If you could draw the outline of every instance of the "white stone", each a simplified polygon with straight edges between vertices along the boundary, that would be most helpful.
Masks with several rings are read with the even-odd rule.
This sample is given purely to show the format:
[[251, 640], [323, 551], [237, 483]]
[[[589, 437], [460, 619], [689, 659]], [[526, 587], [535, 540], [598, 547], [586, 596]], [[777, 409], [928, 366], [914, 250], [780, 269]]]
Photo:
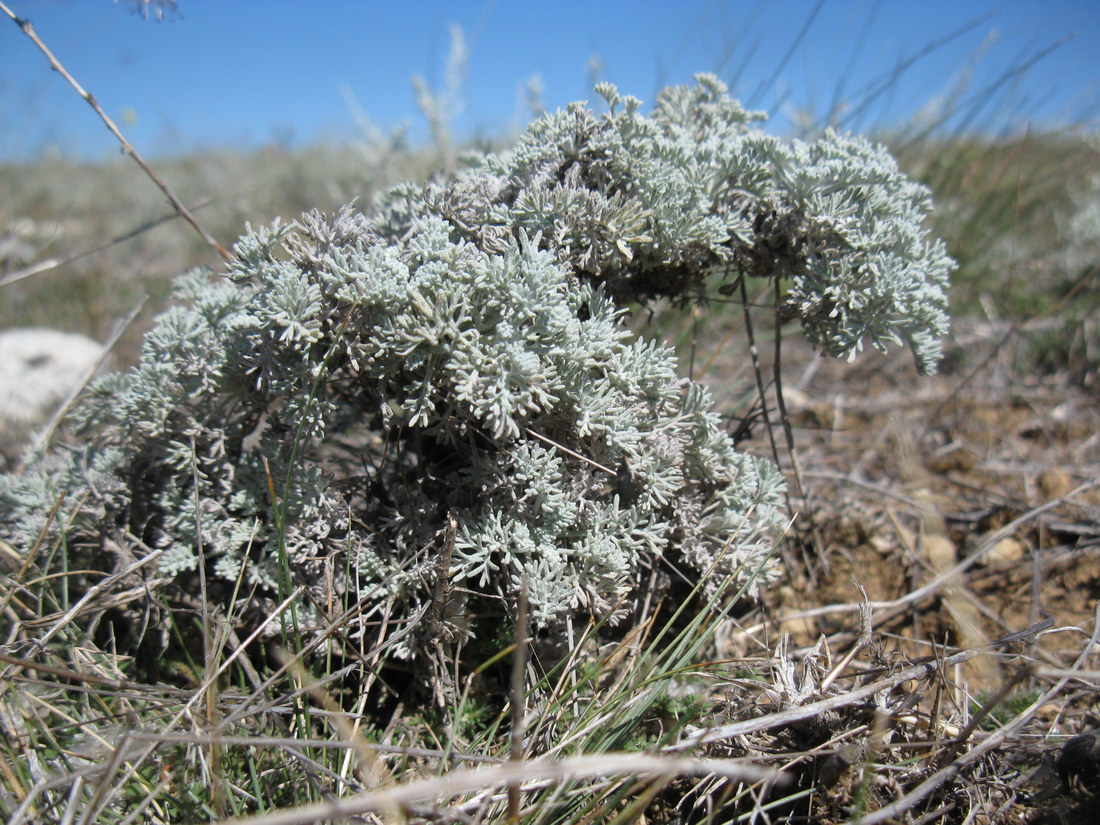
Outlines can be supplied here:
[[9, 455], [25, 445], [32, 431], [46, 422], [67, 396], [85, 380], [103, 354], [104, 346], [86, 336], [43, 328], [17, 328], [0, 331], [0, 451]]

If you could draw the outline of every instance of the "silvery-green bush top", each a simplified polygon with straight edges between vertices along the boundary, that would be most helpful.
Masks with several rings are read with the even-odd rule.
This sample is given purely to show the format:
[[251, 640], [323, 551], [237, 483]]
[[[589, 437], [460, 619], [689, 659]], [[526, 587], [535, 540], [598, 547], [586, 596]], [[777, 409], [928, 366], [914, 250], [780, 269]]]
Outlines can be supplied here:
[[[34, 544], [62, 490], [69, 508], [50, 530], [66, 530], [70, 547], [95, 552], [105, 541], [160, 549], [159, 571], [186, 583], [202, 557], [215, 580], [238, 581], [272, 599], [293, 581], [307, 584], [316, 606], [335, 596], [391, 602], [410, 624], [425, 616], [444, 576], [470, 612], [506, 610], [526, 576], [535, 620], [545, 627], [578, 610], [606, 616], [624, 607], [661, 559], [722, 579], [731, 575], [751, 590], [775, 572], [768, 558], [781, 526], [779, 474], [770, 463], [735, 451], [704, 387], [679, 377], [669, 348], [631, 335], [623, 323], [625, 306], [657, 296], [693, 301], [711, 275], [778, 279], [782, 290], [779, 318], [798, 318], [810, 340], [830, 355], [851, 356], [862, 346], [908, 341], [922, 370], [934, 368], [946, 322], [944, 286], [951, 261], [920, 225], [930, 206], [926, 191], [905, 179], [883, 148], [829, 132], [813, 143], [785, 142], [765, 134], [714, 78], [700, 77], [696, 86], [666, 89], [651, 115], [609, 86], [599, 87], [609, 110], [600, 116], [579, 103], [532, 123], [509, 154], [479, 158], [450, 181], [396, 188], [365, 214], [350, 209], [247, 232], [225, 277], [193, 272], [177, 285], [178, 302], [158, 319], [135, 369], [100, 380], [77, 413], [84, 441], [43, 457], [20, 476], [0, 479], [0, 532], [20, 547]], [[449, 557], [443, 553], [449, 523], [457, 524]]]

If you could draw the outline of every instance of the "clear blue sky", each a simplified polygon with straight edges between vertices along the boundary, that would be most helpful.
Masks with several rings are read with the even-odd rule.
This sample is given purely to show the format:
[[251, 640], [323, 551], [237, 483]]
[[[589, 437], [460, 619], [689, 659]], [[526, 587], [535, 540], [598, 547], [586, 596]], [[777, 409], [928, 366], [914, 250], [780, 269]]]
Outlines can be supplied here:
[[[219, 146], [291, 145], [360, 135], [356, 106], [383, 131], [407, 122], [411, 140], [423, 140], [427, 130], [417, 108], [410, 78], [417, 73], [438, 88], [443, 80], [452, 23], [462, 28], [470, 57], [455, 132], [501, 134], [525, 123], [524, 89], [530, 77], [539, 76], [548, 109], [591, 96], [590, 79], [596, 75], [649, 102], [660, 85], [688, 80], [697, 71], [717, 72], [747, 104], [773, 112], [776, 130], [786, 131], [796, 111], [826, 111], [836, 98], [853, 103], [886, 77], [889, 91], [841, 124], [853, 130], [894, 123], [952, 95], [955, 85], [968, 77], [970, 95], [1004, 79], [978, 117], [984, 129], [1096, 122], [1100, 97], [1100, 2], [1096, 0], [951, 0], [598, 0], [408, 0], [178, 0], [178, 12], [168, 21], [145, 20], [110, 0], [3, 0], [16, 14], [32, 21], [43, 40], [124, 129], [139, 150], [152, 156]], [[0, 159], [31, 158], [52, 147], [74, 156], [95, 157], [117, 150], [105, 128], [6, 15], [0, 17]], [[1025, 73], [1011, 74], [1045, 49], [1061, 43]], [[971, 30], [929, 49], [971, 23]], [[918, 57], [898, 78], [896, 68]]]

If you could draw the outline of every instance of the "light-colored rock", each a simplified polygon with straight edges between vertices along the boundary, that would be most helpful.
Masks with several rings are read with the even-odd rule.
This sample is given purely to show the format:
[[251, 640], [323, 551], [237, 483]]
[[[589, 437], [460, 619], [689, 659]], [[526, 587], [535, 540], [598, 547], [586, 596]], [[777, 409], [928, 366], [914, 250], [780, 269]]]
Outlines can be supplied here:
[[1028, 550], [1027, 545], [1019, 539], [1009, 536], [999, 540], [985, 552], [979, 562], [983, 566], [1005, 565], [1019, 562], [1024, 558]]
[[84, 381], [103, 354], [104, 346], [86, 336], [43, 328], [17, 328], [0, 331], [0, 453], [10, 460], [26, 446], [33, 431], [45, 423], [69, 394]]
[[1052, 467], [1041, 474], [1039, 478], [1039, 488], [1045, 500], [1049, 501], [1065, 496], [1076, 486], [1070, 476], [1062, 469], [1058, 467]]

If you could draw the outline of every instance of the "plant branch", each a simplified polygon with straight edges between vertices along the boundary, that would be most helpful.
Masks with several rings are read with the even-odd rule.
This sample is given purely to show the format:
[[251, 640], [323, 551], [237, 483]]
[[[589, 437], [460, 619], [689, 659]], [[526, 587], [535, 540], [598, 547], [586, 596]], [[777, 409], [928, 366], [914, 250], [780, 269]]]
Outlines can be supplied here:
[[[0, 278], [0, 288], [37, 275], [67, 265], [83, 258], [106, 250], [116, 245], [136, 237], [180, 216], [179, 213], [172, 212], [152, 220], [113, 238], [105, 243], [73, 254], [63, 258], [51, 258], [11, 272]], [[194, 206], [195, 211], [214, 202], [211, 198], [205, 198]]]
[[180, 201], [163, 180], [154, 172], [130, 143], [117, 126], [103, 110], [92, 95], [83, 88], [58, 60], [36, 33], [30, 20], [19, 18], [4, 2], [0, 1], [0, 9], [29, 37], [48, 59], [52, 68], [60, 74], [95, 111], [122, 146], [124, 152], [132, 158], [159, 188], [179, 215], [190, 224], [211, 247], [225, 260], [230, 260], [232, 256], [205, 228], [201, 226], [184, 204]]

